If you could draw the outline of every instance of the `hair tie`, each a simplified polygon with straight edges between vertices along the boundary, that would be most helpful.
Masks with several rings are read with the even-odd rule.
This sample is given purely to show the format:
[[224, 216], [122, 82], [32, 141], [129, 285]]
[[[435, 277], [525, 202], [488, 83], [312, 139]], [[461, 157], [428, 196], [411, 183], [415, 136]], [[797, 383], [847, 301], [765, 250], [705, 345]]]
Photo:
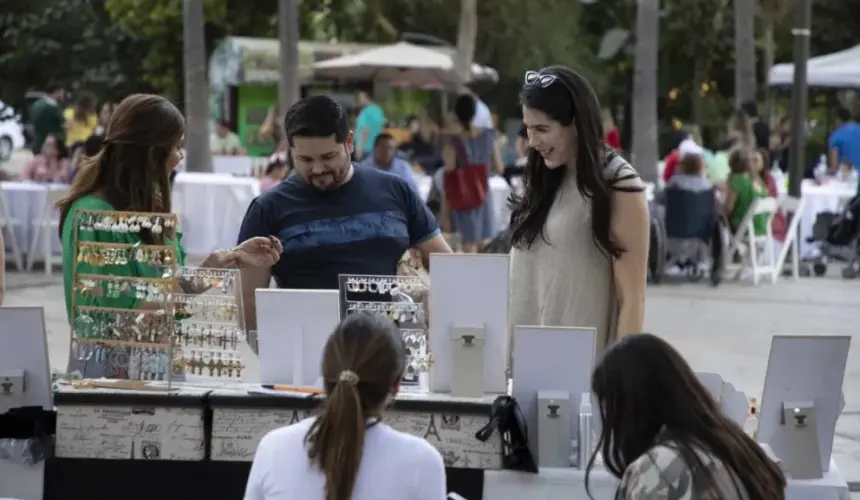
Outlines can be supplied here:
[[354, 372], [350, 370], [344, 370], [340, 372], [338, 382], [345, 382], [349, 384], [354, 386], [358, 384], [360, 380], [358, 375]]

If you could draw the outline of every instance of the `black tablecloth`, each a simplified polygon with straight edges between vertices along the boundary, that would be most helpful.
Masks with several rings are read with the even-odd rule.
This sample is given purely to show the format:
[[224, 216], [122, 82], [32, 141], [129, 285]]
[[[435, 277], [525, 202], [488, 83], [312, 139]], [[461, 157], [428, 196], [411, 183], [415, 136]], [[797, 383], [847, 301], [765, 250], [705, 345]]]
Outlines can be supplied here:
[[[242, 499], [251, 462], [215, 462], [207, 460], [196, 462], [170, 461], [79, 459], [51, 459], [46, 462], [44, 485], [44, 500], [67, 500], [72, 497], [84, 500], [225, 500]], [[446, 469], [448, 491], [456, 492], [469, 500], [481, 500], [483, 492], [483, 469]]]

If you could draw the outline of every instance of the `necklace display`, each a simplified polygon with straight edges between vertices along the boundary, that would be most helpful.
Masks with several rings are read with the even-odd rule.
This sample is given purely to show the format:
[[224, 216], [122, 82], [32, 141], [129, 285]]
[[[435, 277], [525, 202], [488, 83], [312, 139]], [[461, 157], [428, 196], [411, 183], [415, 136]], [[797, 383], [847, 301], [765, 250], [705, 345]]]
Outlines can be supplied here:
[[358, 311], [367, 311], [385, 315], [397, 324], [404, 341], [406, 352], [406, 367], [402, 381], [403, 385], [418, 386], [420, 379], [420, 374], [428, 371], [432, 360], [427, 350], [427, 318], [425, 300], [427, 296], [428, 288], [424, 281], [417, 277], [402, 276], [339, 275], [340, 306], [341, 318]]
[[[142, 237], [148, 234], [155, 240], [173, 232], [177, 224], [176, 217], [171, 214], [84, 210], [77, 210], [74, 231], [75, 253], [71, 299], [72, 315], [69, 379], [84, 379], [91, 386], [100, 379], [118, 379], [126, 381], [126, 388], [144, 387], [149, 381], [167, 381], [167, 390], [182, 368], [175, 360], [175, 314], [171, 297], [179, 285], [179, 279], [168, 271], [177, 264], [176, 248], [166, 245], [144, 245]], [[128, 243], [108, 243], [101, 241], [105, 233], [125, 234]], [[126, 267], [130, 265], [136, 266], [131, 273]]]

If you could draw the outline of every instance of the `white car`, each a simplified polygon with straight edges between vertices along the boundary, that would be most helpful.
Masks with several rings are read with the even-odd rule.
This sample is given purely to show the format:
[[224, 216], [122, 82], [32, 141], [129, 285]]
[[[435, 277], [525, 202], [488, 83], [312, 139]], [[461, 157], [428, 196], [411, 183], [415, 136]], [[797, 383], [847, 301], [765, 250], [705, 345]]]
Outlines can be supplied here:
[[0, 163], [9, 161], [14, 151], [23, 148], [25, 144], [25, 140], [23, 128], [21, 124], [20, 117], [13, 108], [0, 101]]

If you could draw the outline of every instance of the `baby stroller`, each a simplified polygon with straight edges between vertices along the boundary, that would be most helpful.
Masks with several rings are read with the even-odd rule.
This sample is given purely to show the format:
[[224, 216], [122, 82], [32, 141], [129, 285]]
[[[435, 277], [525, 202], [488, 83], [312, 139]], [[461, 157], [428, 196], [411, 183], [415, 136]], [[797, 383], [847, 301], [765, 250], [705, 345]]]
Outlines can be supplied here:
[[[665, 215], [662, 222], [652, 220], [652, 231], [651, 235], [652, 249], [649, 253], [653, 254], [651, 275], [654, 282], [660, 283], [667, 266], [675, 266], [681, 270], [689, 281], [698, 281], [707, 275], [712, 285], [717, 286], [721, 281], [726, 262], [727, 246], [723, 225], [717, 213], [715, 191], [711, 189], [702, 191], [683, 190], [673, 186], [669, 186], [662, 192], [665, 203]], [[659, 216], [660, 210], [652, 210], [652, 217]]]
[[842, 271], [843, 278], [850, 279], [856, 278], [860, 269], [860, 260], [858, 240], [860, 233], [860, 194], [851, 198], [840, 213], [824, 212], [818, 214], [813, 225], [812, 236], [807, 241], [817, 243], [820, 254], [813, 262], [813, 273], [817, 276], [822, 276], [826, 273], [830, 260], [840, 260], [848, 262]]

